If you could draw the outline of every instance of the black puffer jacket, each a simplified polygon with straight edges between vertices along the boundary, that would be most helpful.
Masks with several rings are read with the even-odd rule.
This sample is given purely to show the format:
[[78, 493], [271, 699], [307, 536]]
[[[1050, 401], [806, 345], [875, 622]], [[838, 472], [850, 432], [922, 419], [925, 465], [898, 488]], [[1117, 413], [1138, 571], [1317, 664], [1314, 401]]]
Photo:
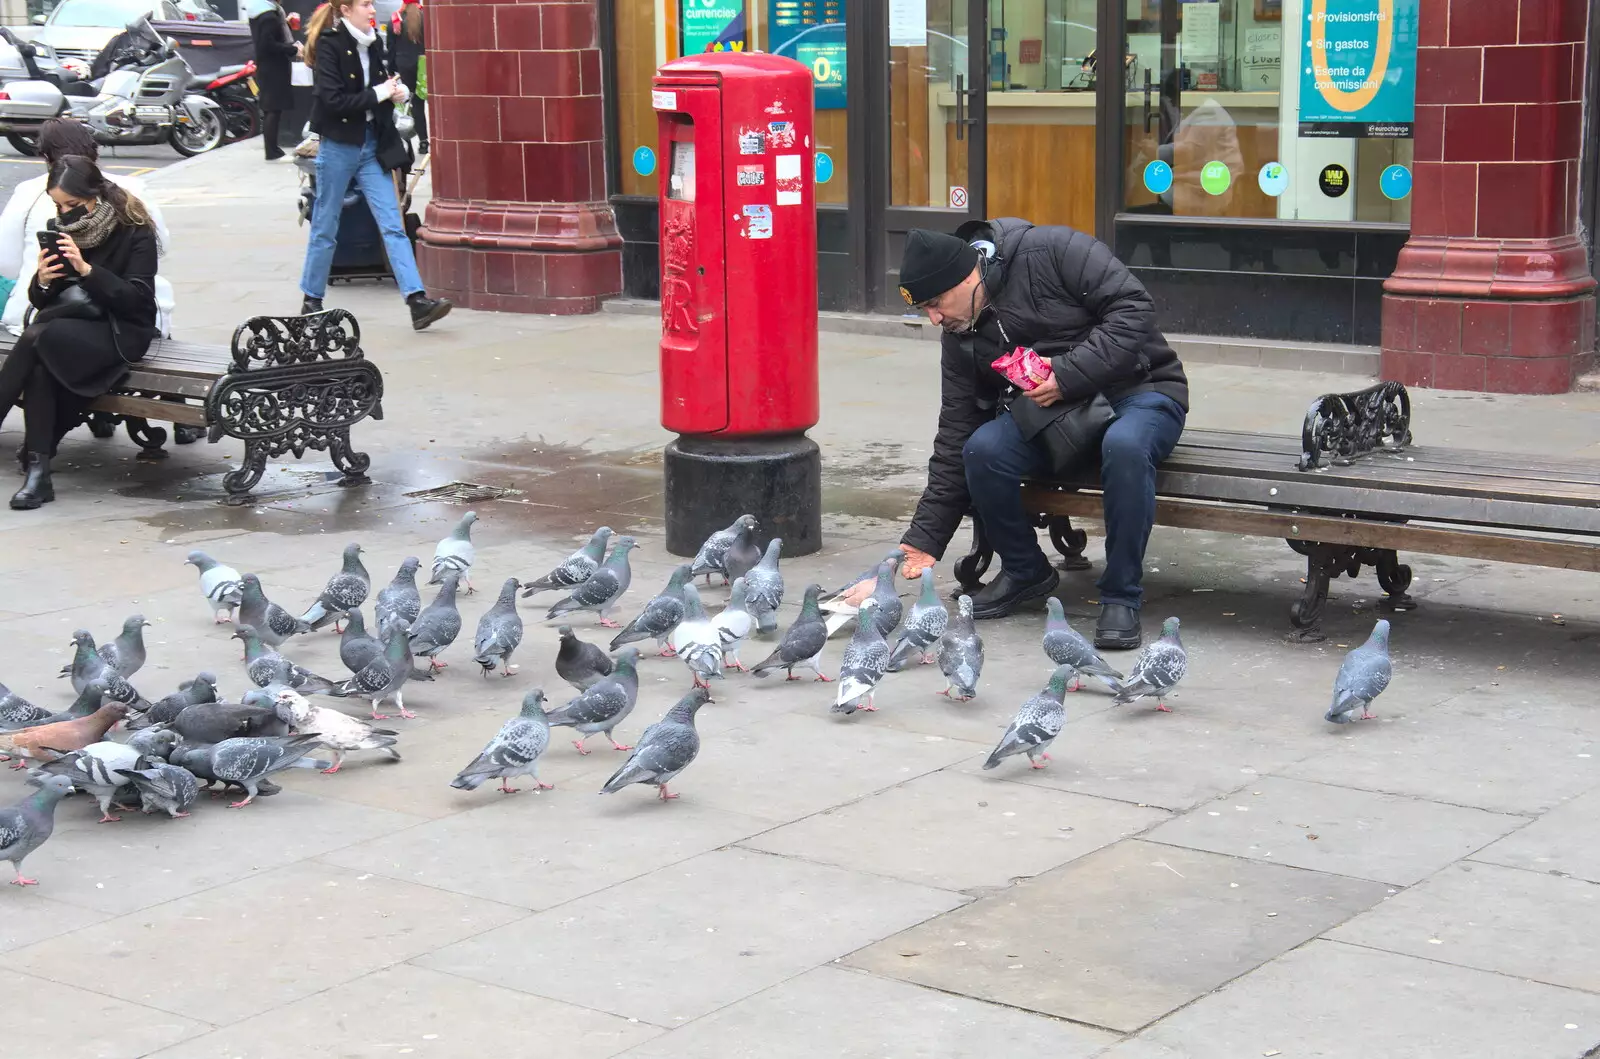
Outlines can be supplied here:
[[1112, 403], [1131, 394], [1155, 390], [1188, 407], [1188, 386], [1181, 362], [1156, 325], [1153, 299], [1137, 278], [1102, 243], [1087, 234], [1064, 226], [1037, 226], [1013, 217], [964, 225], [957, 234], [970, 241], [987, 240], [996, 246], [996, 256], [986, 263], [985, 280], [989, 303], [973, 333], [943, 335], [941, 353], [942, 388], [940, 414], [928, 482], [903, 541], [940, 559], [970, 505], [961, 450], [975, 430], [997, 414], [1009, 385], [989, 364], [1016, 346], [1028, 346], [1050, 359], [1066, 405], [1103, 393]]

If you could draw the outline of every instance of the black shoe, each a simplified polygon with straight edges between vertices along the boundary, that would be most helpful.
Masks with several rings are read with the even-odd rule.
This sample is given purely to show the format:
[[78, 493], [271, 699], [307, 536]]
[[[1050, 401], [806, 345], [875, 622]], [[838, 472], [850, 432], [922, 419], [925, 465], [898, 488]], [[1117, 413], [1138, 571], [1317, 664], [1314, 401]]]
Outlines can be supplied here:
[[1119, 604], [1104, 604], [1097, 624], [1094, 642], [1096, 648], [1114, 650], [1132, 650], [1141, 646], [1142, 634], [1138, 610]]
[[999, 618], [1011, 614], [1020, 604], [1045, 597], [1054, 592], [1059, 585], [1060, 575], [1053, 568], [1049, 568], [1046, 575], [1028, 584], [1017, 584], [1004, 569], [985, 587], [973, 596], [973, 619], [978, 620]]
[[280, 149], [273, 153], [267, 153], [265, 156], [265, 161], [270, 162], [275, 162], [280, 160], [286, 156], [286, 152]]
[[453, 303], [446, 299], [430, 299], [424, 292], [415, 292], [407, 298], [414, 330], [421, 331], [448, 314], [453, 309]]
[[423, 141], [418, 144], [417, 153], [420, 157], [429, 154], [429, 144], [427, 141]]
[[55, 499], [48, 456], [40, 453], [29, 453], [27, 458], [28, 464], [27, 476], [23, 485], [13, 496], [10, 501], [10, 507], [14, 510], [33, 510]]
[[304, 296], [301, 309], [301, 315], [308, 315], [323, 312], [324, 310], [323, 302], [321, 298], [313, 298], [309, 296]]
[[19, 476], [26, 477], [28, 470], [28, 454], [24, 446], [19, 446], [15, 455]]

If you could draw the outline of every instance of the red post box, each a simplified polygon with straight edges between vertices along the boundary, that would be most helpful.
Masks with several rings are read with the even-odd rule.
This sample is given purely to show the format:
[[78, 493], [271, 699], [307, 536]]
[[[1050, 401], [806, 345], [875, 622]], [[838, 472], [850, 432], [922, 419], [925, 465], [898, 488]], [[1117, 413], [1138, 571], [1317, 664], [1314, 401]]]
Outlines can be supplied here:
[[681, 436], [668, 447], [665, 459], [668, 550], [692, 556], [706, 536], [747, 512], [757, 517], [763, 539], [782, 535], [785, 555], [807, 554], [820, 548], [820, 453], [804, 432], [818, 420], [816, 211], [814, 195], [813, 78], [810, 69], [788, 58], [758, 53], [709, 53], [667, 62], [655, 76], [652, 95], [659, 131], [662, 424]]

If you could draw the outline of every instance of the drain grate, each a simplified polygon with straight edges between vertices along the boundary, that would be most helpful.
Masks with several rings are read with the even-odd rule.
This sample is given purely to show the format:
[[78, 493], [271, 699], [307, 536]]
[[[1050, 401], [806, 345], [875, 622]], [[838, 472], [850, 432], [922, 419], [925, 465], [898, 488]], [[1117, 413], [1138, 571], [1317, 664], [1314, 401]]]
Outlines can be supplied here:
[[521, 495], [519, 490], [491, 486], [466, 482], [452, 482], [445, 485], [404, 493], [406, 497], [452, 504], [472, 504]]

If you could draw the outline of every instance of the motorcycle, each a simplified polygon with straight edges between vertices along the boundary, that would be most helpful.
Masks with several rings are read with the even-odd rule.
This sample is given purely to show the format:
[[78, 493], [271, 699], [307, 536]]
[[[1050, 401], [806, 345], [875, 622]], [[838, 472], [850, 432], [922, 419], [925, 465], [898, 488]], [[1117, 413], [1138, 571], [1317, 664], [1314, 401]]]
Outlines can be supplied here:
[[227, 66], [218, 70], [204, 87], [204, 95], [218, 104], [225, 130], [224, 143], [232, 143], [255, 136], [261, 131], [261, 114], [253, 77], [257, 66], [253, 60], [238, 66]]

